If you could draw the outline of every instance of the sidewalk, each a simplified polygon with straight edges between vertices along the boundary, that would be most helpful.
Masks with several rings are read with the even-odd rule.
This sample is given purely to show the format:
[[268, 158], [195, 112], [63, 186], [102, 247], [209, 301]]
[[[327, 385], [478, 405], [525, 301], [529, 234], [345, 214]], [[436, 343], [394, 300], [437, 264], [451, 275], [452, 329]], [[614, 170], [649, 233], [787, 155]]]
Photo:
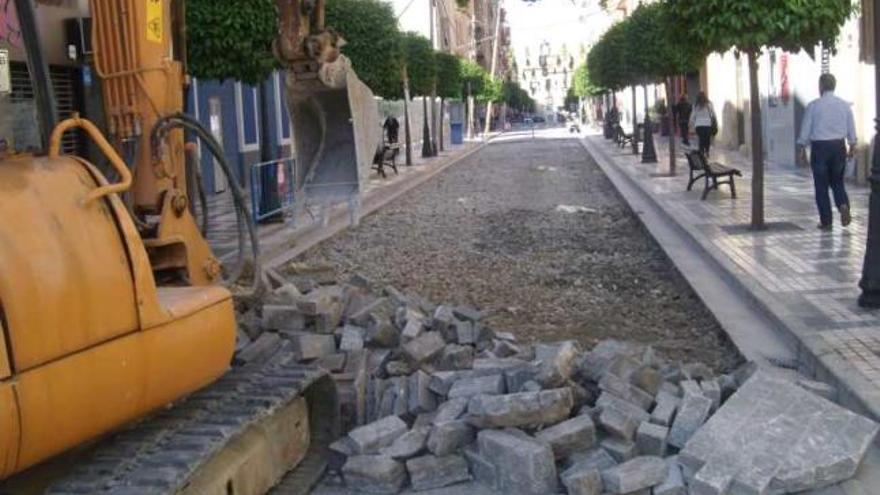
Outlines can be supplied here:
[[[330, 206], [323, 210], [309, 205], [294, 219], [291, 213], [287, 213], [283, 222], [257, 225], [264, 266], [272, 267], [288, 261], [315, 243], [345, 228], [350, 223], [348, 204], [344, 202]], [[398, 158], [398, 175], [386, 167], [387, 178], [381, 178], [376, 171], [372, 171], [362, 193], [360, 215], [364, 217], [395, 198], [432, 177], [444, 169], [480, 148], [496, 135], [492, 134], [484, 141], [479, 140], [467, 141], [463, 144], [451, 146], [434, 158], [421, 158], [417, 150], [413, 155], [413, 165], [408, 167], [402, 153]], [[234, 261], [238, 251], [238, 234], [232, 198], [229, 191], [208, 197], [210, 215], [208, 240], [217, 257], [223, 262]]]
[[728, 187], [711, 192], [705, 202], [700, 200], [703, 184], [701, 180], [687, 193], [688, 170], [685, 158], [679, 153], [676, 177], [662, 177], [668, 170], [668, 151], [666, 138], [657, 138], [658, 164], [642, 164], [639, 156], [632, 155], [630, 148], [623, 149], [595, 134], [584, 139], [583, 144], [603, 167], [611, 166], [646, 195], [655, 206], [687, 233], [694, 245], [713, 258], [725, 277], [770, 318], [776, 328], [797, 351], [798, 366], [804, 372], [838, 387], [838, 402], [880, 420], [880, 312], [863, 311], [856, 303], [866, 240], [868, 187], [848, 184], [854, 219], [848, 228], [841, 228], [837, 217], [832, 233], [819, 231], [811, 176], [807, 170], [786, 168], [768, 164], [765, 174], [765, 204], [767, 231], [755, 232], [749, 229], [751, 206], [751, 161], [740, 153], [713, 149], [712, 159], [742, 170], [744, 176], [736, 180], [738, 199], [731, 198]]

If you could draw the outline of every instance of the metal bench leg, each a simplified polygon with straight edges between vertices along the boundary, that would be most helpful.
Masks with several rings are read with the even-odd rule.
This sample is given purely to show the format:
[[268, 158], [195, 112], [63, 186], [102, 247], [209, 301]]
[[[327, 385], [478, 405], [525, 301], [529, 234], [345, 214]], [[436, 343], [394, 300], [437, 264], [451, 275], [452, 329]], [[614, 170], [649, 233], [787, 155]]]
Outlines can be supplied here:
[[731, 174], [729, 180], [731, 195], [733, 199], [736, 199], [737, 197], [736, 193], [735, 180], [734, 174]]

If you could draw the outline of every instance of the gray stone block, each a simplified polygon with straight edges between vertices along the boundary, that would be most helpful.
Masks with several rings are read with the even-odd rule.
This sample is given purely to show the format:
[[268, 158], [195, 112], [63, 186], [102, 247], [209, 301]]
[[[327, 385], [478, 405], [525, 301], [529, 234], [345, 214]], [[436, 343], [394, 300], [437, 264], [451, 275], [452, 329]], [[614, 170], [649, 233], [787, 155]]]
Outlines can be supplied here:
[[664, 381], [660, 386], [658, 391], [658, 395], [662, 392], [670, 395], [674, 397], [680, 398], [683, 394], [681, 388], [676, 384], [668, 381]]
[[636, 431], [639, 426], [640, 422], [634, 418], [621, 411], [612, 405], [604, 406], [603, 407], [599, 417], [599, 425], [604, 431], [613, 436], [630, 441], [634, 439]]
[[820, 381], [811, 380], [804, 378], [796, 380], [796, 384], [802, 388], [822, 397], [830, 401], [834, 401], [837, 395], [837, 391], [836, 387]]
[[425, 449], [430, 427], [414, 427], [413, 429], [405, 433], [393, 441], [394, 442], [390, 445], [379, 450], [381, 454], [392, 458], [396, 460], [405, 460], [413, 457], [419, 454]]
[[366, 338], [367, 343], [373, 346], [388, 348], [393, 348], [399, 345], [400, 341], [400, 333], [387, 318], [374, 319], [367, 327]]
[[588, 416], [578, 416], [547, 428], [535, 434], [535, 438], [550, 445], [556, 459], [562, 459], [577, 451], [584, 451], [594, 446], [596, 439], [596, 431], [594, 423]]
[[667, 477], [660, 485], [653, 487], [653, 495], [687, 495], [687, 491], [685, 485], [681, 470], [676, 455], [665, 460], [667, 465]]
[[428, 438], [427, 445], [428, 450], [434, 454], [441, 456], [451, 454], [474, 441], [476, 434], [475, 429], [465, 421], [461, 420], [454, 420], [435, 424], [432, 428]]
[[529, 365], [529, 362], [524, 360], [512, 357], [510, 358], [478, 358], [474, 359], [473, 366], [473, 370], [481, 370], [487, 373], [492, 374], [503, 373], [507, 370], [515, 368], [520, 368]]
[[476, 443], [474, 443], [463, 448], [463, 453], [469, 465], [470, 471], [473, 477], [476, 481], [493, 489], [498, 489], [498, 481], [494, 465], [480, 453]]
[[702, 389], [697, 381], [693, 380], [683, 380], [679, 385], [683, 391], [683, 395], [703, 395]]
[[478, 435], [479, 452], [494, 466], [497, 479], [497, 489], [503, 493], [513, 493], [525, 495], [545, 495], [557, 491], [557, 473], [552, 451], [545, 443], [506, 431], [494, 430], [483, 430]]
[[336, 352], [336, 343], [333, 335], [313, 334], [298, 334], [291, 337], [294, 353], [297, 360], [306, 360], [319, 358]]
[[630, 380], [631, 384], [651, 395], [656, 395], [658, 392], [663, 381], [663, 378], [659, 371], [651, 367], [643, 365], [631, 375]]
[[636, 457], [637, 450], [635, 442], [613, 437], [609, 437], [601, 441], [600, 445], [616, 462], [621, 463], [628, 461]]
[[385, 494], [396, 494], [401, 490], [406, 481], [407, 475], [403, 464], [385, 456], [377, 455], [356, 455], [348, 459], [342, 469], [343, 478], [347, 486], [366, 493]]
[[368, 304], [362, 306], [355, 312], [347, 316], [347, 322], [361, 327], [366, 328], [378, 317], [389, 317], [391, 312], [391, 306], [390, 302], [386, 297], [374, 300]]
[[657, 456], [662, 457], [666, 455], [667, 445], [667, 438], [669, 431], [667, 427], [646, 422], [644, 422], [639, 427], [636, 434], [636, 443], [640, 455], [647, 456]]
[[482, 313], [478, 310], [472, 307], [466, 306], [458, 306], [452, 309], [454, 316], [462, 320], [473, 322], [479, 322], [483, 317]]
[[534, 381], [529, 381], [524, 383], [520, 389], [520, 392], [537, 392], [542, 390], [541, 386], [538, 382]]
[[469, 399], [467, 398], [456, 398], [440, 404], [432, 423], [437, 424], [456, 420], [462, 417], [466, 411]]
[[703, 424], [706, 420], [712, 407], [712, 401], [702, 395], [698, 395], [690, 394], [686, 392], [674, 421], [668, 437], [668, 443], [673, 446], [681, 449]]
[[301, 331], [305, 330], [305, 316], [294, 305], [273, 305], [267, 304], [262, 306], [262, 327], [267, 330], [290, 331]]
[[403, 345], [403, 352], [409, 361], [416, 364], [422, 363], [432, 358], [441, 353], [446, 343], [438, 332], [425, 332], [417, 338]]
[[395, 398], [393, 410], [393, 414], [397, 416], [404, 416], [408, 414], [410, 405], [409, 398], [409, 381], [407, 377], [402, 376], [400, 377], [395, 377], [389, 380], [391, 386], [395, 392]]
[[606, 491], [613, 494], [627, 494], [655, 486], [664, 482], [668, 473], [667, 463], [661, 457], [645, 456], [640, 456], [602, 472], [602, 479]]
[[431, 376], [424, 372], [419, 370], [409, 376], [408, 383], [409, 414], [415, 415], [426, 412], [434, 411], [437, 407], [437, 400], [435, 394], [429, 390], [429, 385]]
[[574, 452], [565, 460], [564, 465], [568, 468], [579, 466], [583, 469], [595, 469], [602, 471], [619, 464], [605, 449], [599, 447], [583, 452]]
[[654, 401], [654, 397], [646, 392], [638, 388], [633, 386], [626, 380], [612, 373], [606, 373], [599, 382], [600, 389], [636, 405], [642, 409], [647, 411], [652, 405]]
[[572, 341], [567, 341], [560, 344], [551, 355], [539, 356], [538, 349], [536, 345], [536, 357], [541, 363], [538, 375], [536, 381], [541, 384], [543, 388], [556, 388], [561, 386], [567, 382], [572, 375], [576, 364], [576, 360], [579, 354], [579, 350], [577, 344]]
[[646, 410], [632, 403], [607, 392], [602, 392], [596, 402], [596, 407], [600, 409], [611, 406], [631, 417], [640, 423], [649, 420], [650, 416]]
[[470, 376], [466, 372], [452, 371], [436, 371], [431, 374], [431, 381], [429, 385], [430, 390], [442, 397], [445, 397], [454, 382], [464, 376]]
[[495, 334], [495, 338], [509, 342], [514, 343], [518, 342], [515, 336], [515, 335], [509, 332], [500, 332], [496, 331]]
[[679, 398], [671, 395], [662, 390], [657, 394], [656, 404], [651, 413], [650, 422], [666, 427], [671, 426], [680, 402]]
[[474, 347], [468, 345], [448, 344], [443, 349], [436, 361], [435, 365], [438, 370], [464, 370], [472, 368], [475, 357]]
[[564, 388], [542, 391], [492, 396], [484, 395], [476, 396], [470, 399], [467, 417], [470, 423], [480, 428], [553, 424], [563, 420], [569, 416], [573, 403], [572, 395], [569, 389]]
[[521, 352], [521, 348], [517, 345], [511, 342], [504, 340], [498, 339], [493, 340], [492, 353], [499, 357], [504, 358], [514, 356]]
[[536, 381], [538, 374], [538, 367], [530, 363], [525, 365], [505, 370], [503, 373], [505, 377], [507, 390], [511, 393], [521, 392], [525, 383], [532, 381]]
[[458, 321], [456, 324], [456, 342], [461, 345], [476, 345], [478, 338], [478, 330], [472, 322], [466, 321]]
[[413, 429], [422, 428], [427, 428], [430, 432], [430, 428], [433, 426], [433, 422], [437, 415], [437, 410], [432, 412], [424, 413], [417, 415], [413, 423]]
[[422, 319], [408, 319], [401, 332], [401, 342], [407, 343], [419, 337], [424, 332], [424, 325]]
[[455, 382], [450, 389], [447, 395], [450, 399], [462, 397], [467, 398], [478, 395], [497, 395], [504, 394], [506, 390], [504, 375], [494, 375], [464, 378]]
[[431, 329], [437, 332], [448, 342], [454, 342], [456, 337], [455, 331], [457, 319], [450, 307], [441, 305], [436, 308], [430, 325]]
[[427, 455], [411, 459], [406, 462], [406, 468], [409, 474], [413, 489], [418, 491], [439, 488], [470, 480], [468, 464], [464, 457], [460, 455], [437, 456], [431, 455]]
[[712, 380], [705, 380], [700, 383], [700, 387], [703, 394], [712, 401], [712, 411], [717, 410], [721, 403], [721, 388], [719, 383], [714, 379]]
[[281, 338], [277, 333], [271, 332], [263, 332], [260, 336], [235, 355], [235, 362], [238, 364], [243, 364], [258, 360], [275, 352], [281, 344]]
[[348, 435], [357, 454], [370, 454], [377, 453], [382, 448], [390, 445], [399, 437], [408, 431], [407, 424], [397, 416], [388, 416], [374, 422], [361, 426], [350, 431]]
[[395, 324], [402, 332], [409, 323], [416, 323], [420, 326], [422, 324], [425, 316], [417, 309], [411, 306], [403, 305], [404, 306], [399, 306], [395, 312]]
[[317, 365], [332, 373], [340, 373], [344, 371], [346, 364], [348, 354], [344, 353], [336, 353], [332, 354], [326, 355], [316, 361]]
[[878, 431], [876, 423], [842, 408], [803, 389], [790, 380], [759, 369], [687, 443], [679, 456], [681, 464], [694, 474], [695, 484], [702, 493], [718, 492], [728, 487], [735, 493], [792, 493], [830, 485], [847, 479], [853, 475]]
[[596, 469], [586, 469], [576, 466], [567, 470], [560, 475], [560, 478], [567, 491], [568, 495], [600, 495], [602, 492], [603, 484], [600, 472]]
[[413, 371], [413, 366], [408, 362], [404, 360], [393, 360], [386, 363], [385, 368], [385, 373], [390, 377], [400, 377], [406, 375], [410, 375]]
[[364, 348], [364, 341], [365, 329], [351, 325], [346, 325], [343, 329], [342, 336], [339, 347], [340, 351], [351, 352], [360, 350]]

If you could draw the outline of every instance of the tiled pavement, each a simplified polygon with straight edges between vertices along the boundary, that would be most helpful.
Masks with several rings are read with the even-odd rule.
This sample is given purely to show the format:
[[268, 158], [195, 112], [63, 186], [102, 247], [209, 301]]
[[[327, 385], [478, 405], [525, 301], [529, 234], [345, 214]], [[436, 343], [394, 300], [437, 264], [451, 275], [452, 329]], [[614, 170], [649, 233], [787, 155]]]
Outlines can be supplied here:
[[867, 223], [868, 187], [848, 184], [854, 219], [848, 228], [836, 224], [832, 232], [819, 231], [811, 176], [808, 170], [767, 164], [765, 176], [765, 207], [768, 230], [754, 231], [748, 228], [751, 212], [751, 167], [749, 158], [737, 152], [713, 150], [712, 160], [740, 169], [744, 175], [736, 181], [738, 199], [732, 198], [726, 185], [710, 193], [706, 201], [701, 201], [703, 182], [698, 180], [691, 192], [686, 191], [688, 169], [684, 157], [679, 153], [677, 176], [668, 177], [668, 154], [665, 138], [657, 141], [659, 164], [644, 164], [627, 148], [622, 150], [600, 136], [588, 136], [584, 143], [597, 159], [611, 163], [652, 199], [667, 215], [681, 226], [719, 265], [771, 318], [797, 348], [801, 369], [842, 386], [840, 401], [880, 418], [880, 311], [862, 310], [856, 303], [864, 253]]

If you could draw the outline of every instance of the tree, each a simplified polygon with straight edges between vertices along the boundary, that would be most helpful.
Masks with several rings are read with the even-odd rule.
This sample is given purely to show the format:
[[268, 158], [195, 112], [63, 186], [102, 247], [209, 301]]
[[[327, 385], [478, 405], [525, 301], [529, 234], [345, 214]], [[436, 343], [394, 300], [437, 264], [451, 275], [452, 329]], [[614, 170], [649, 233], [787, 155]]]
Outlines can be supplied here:
[[462, 92], [461, 63], [461, 59], [454, 55], [443, 52], [438, 52], [435, 56], [437, 67], [437, 93], [440, 98], [440, 106], [439, 145], [440, 151], [444, 150], [443, 121], [445, 101], [448, 98], [456, 99], [461, 98]]
[[257, 84], [265, 80], [279, 66], [272, 52], [272, 44], [277, 34], [277, 21], [273, 0], [187, 0], [186, 8], [188, 70], [198, 78], [218, 80], [232, 79], [249, 84]]
[[[629, 58], [631, 62], [631, 74], [634, 80], [644, 85], [652, 82], [663, 81], [671, 77], [697, 70], [709, 52], [700, 41], [691, 39], [681, 25], [677, 23], [670, 4], [661, 2], [647, 5], [640, 5], [627, 20], [630, 24], [630, 34]], [[669, 133], [669, 151], [670, 173], [675, 174], [675, 133]], [[667, 101], [673, 102], [672, 87], [671, 81], [666, 81]], [[646, 150], [650, 136], [646, 130]], [[647, 94], [645, 100], [646, 116], [648, 112]]]
[[326, 4], [326, 25], [336, 30], [347, 42], [341, 51], [351, 60], [353, 68], [360, 78], [375, 94], [384, 98], [394, 99], [402, 97], [400, 33], [397, 26], [397, 20], [390, 3], [378, 0], [328, 0]]
[[586, 63], [582, 63], [576, 67], [573, 77], [573, 81], [572, 88], [574, 95], [580, 98], [596, 97], [602, 95], [606, 90], [594, 82], [594, 81], [590, 76], [589, 70]]
[[416, 95], [422, 96], [424, 113], [423, 128], [422, 157], [428, 157], [434, 155], [431, 147], [430, 130], [428, 123], [428, 117], [427, 96], [431, 94], [437, 75], [437, 68], [434, 51], [429, 40], [415, 32], [405, 32], [401, 37], [403, 61], [409, 84], [409, 89]]
[[475, 119], [474, 100], [476, 95], [482, 92], [483, 86], [488, 78], [486, 71], [477, 63], [469, 60], [462, 60], [460, 64], [460, 77], [463, 87], [463, 91], [467, 98], [467, 117], [468, 139], [473, 138], [473, 132]]
[[[633, 45], [632, 23], [625, 20], [614, 25], [603, 35], [599, 41], [589, 52], [587, 62], [588, 70], [598, 85], [614, 91], [636, 84], [637, 76], [634, 71], [634, 65], [631, 56]], [[636, 99], [635, 88], [633, 88], [633, 123], [632, 144], [633, 154], [638, 154], [638, 138], [636, 112]]]
[[759, 59], [765, 46], [774, 46], [790, 52], [797, 52], [802, 49], [811, 51], [820, 43], [827, 48], [834, 48], [842, 24], [857, 10], [855, 4], [848, 0], [808, 0], [786, 1], [746, 0], [667, 0], [674, 10], [674, 23], [687, 27], [690, 37], [712, 51], [724, 52], [732, 48], [747, 56], [749, 69], [753, 173], [752, 182], [752, 228], [759, 229], [764, 228], [764, 171], [760, 97], [758, 82]]

